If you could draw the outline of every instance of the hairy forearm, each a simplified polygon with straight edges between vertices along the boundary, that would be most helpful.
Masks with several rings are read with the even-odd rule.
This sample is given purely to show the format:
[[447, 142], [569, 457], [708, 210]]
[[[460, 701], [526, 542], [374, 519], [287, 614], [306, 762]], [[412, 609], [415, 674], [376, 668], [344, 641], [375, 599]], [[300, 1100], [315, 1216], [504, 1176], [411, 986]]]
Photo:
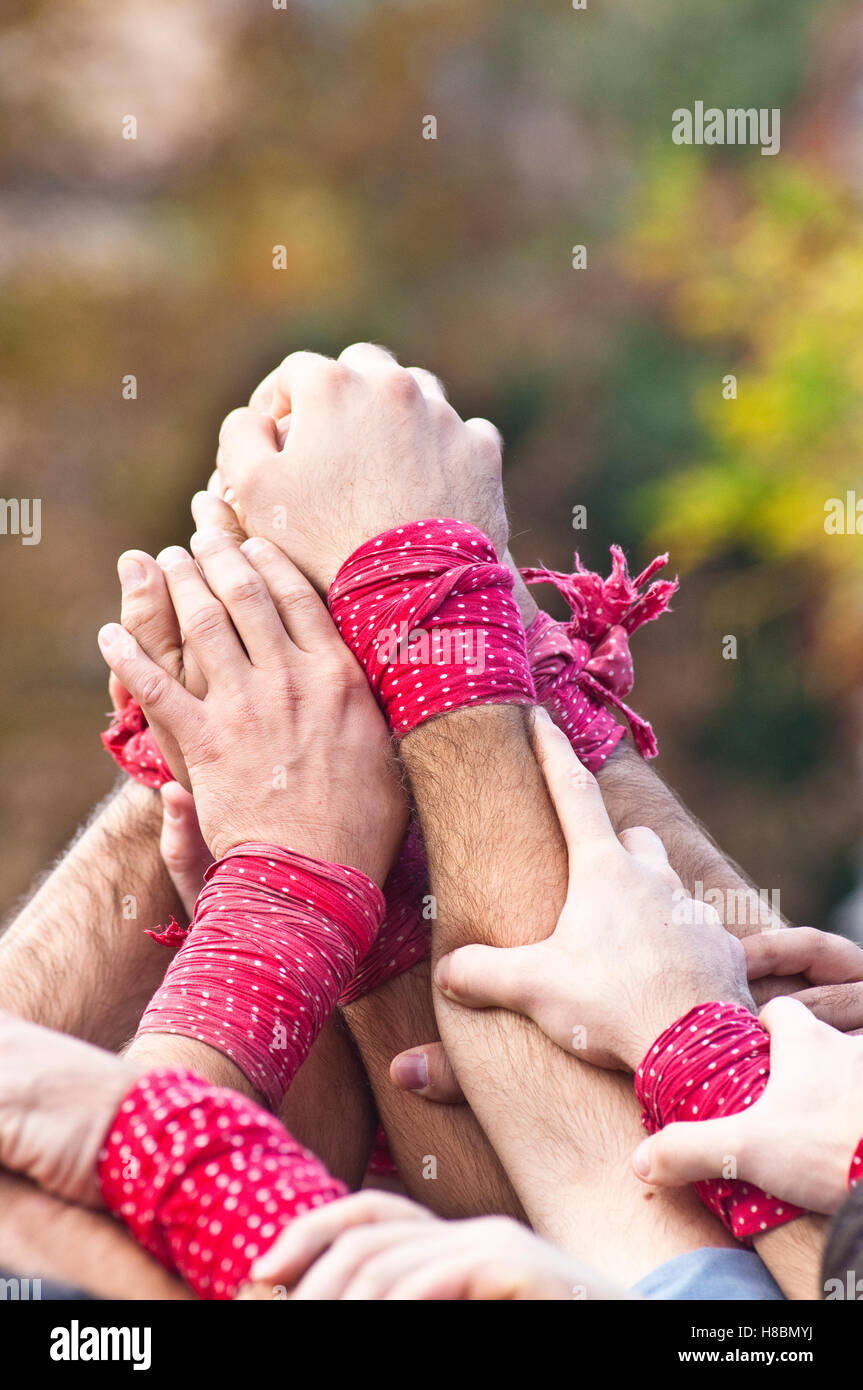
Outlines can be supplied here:
[[[782, 918], [769, 914], [762, 899], [738, 867], [725, 857], [705, 830], [651, 768], [629, 746], [621, 746], [598, 775], [609, 816], [618, 832], [639, 824], [646, 824], [663, 839], [671, 862], [689, 893], [699, 893], [716, 909], [729, 931], [739, 938], [782, 924]], [[807, 1217], [775, 1229], [756, 1239], [756, 1249], [789, 1299], [818, 1297], [816, 1286], [826, 1223], [816, 1217]], [[789, 992], [808, 985], [800, 976], [762, 983], [761, 996]]]
[[[628, 1161], [642, 1133], [631, 1081], [619, 1074], [600, 1071], [557, 1048], [530, 1022], [499, 1010], [468, 1011], [436, 995], [435, 1005], [442, 1037], [469, 1102], [499, 1156], [531, 1222], [540, 1233], [631, 1283], [665, 1259], [699, 1245], [726, 1242], [713, 1221], [684, 1192], [669, 1200], [654, 1192], [649, 1212]], [[470, 941], [510, 947], [545, 938], [553, 929], [567, 892], [567, 856], [558, 823], [530, 745], [523, 710], [503, 706], [464, 711], [432, 721], [404, 737], [402, 751], [424, 832], [437, 911], [433, 943], [434, 958]]]
[[170, 955], [146, 936], [146, 929], [174, 915], [182, 920], [182, 908], [159, 854], [160, 803], [157, 794], [129, 780], [101, 806], [63, 858], [0, 937], [0, 1008], [116, 1051], [128, 1040], [165, 970]]
[[523, 1211], [496, 1155], [473, 1113], [466, 1105], [440, 1106], [393, 1086], [389, 1073], [391, 1059], [403, 1050], [438, 1037], [427, 962], [422, 963], [345, 1008], [345, 1019], [359, 1050], [399, 1174], [409, 1194], [444, 1218], [470, 1217], [495, 1212], [523, 1218]]

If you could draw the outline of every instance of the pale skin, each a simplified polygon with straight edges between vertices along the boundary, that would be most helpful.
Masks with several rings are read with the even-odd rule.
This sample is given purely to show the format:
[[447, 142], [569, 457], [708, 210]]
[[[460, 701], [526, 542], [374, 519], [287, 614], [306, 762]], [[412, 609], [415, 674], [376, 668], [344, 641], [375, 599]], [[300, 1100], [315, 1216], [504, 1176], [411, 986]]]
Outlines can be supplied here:
[[292, 1300], [393, 1301], [491, 1301], [601, 1299], [613, 1300], [631, 1297], [624, 1289], [504, 1216], [445, 1222], [434, 1217], [426, 1208], [397, 1196], [368, 1192], [349, 1197], [294, 1220], [252, 1269], [252, 1277], [264, 1296], [272, 1296], [273, 1286], [291, 1289]]
[[[253, 839], [285, 846], [312, 857], [359, 868], [380, 884], [384, 882], [406, 827], [406, 806], [385, 726], [357, 665], [341, 642], [324, 606], [285, 555], [265, 541], [248, 541], [241, 551], [220, 532], [196, 538], [197, 564], [178, 546], [159, 556], [165, 585], [186, 643], [203, 678], [204, 695], [196, 695], [154, 660], [125, 628], [113, 624], [99, 631], [100, 646], [117, 681], [139, 701], [156, 736], [171, 747], [192, 788], [201, 835], [214, 859]], [[248, 1081], [229, 1059], [196, 1039], [146, 1033], [135, 1039], [127, 1056], [145, 1065], [189, 1065], [210, 1080], [254, 1094]], [[273, 777], [274, 765], [289, 770], [286, 779]]]
[[[612, 760], [603, 774], [602, 780], [612, 818], [617, 828], [633, 815], [632, 803], [655, 801], [657, 807], [651, 809], [655, 824], [667, 840], [670, 857], [689, 887], [693, 878], [700, 877], [707, 887], [718, 880], [731, 885], [742, 882], [724, 863], [718, 853], [687, 819], [686, 815], [654, 775], [635, 758], [619, 755]], [[388, 1055], [376, 1058], [377, 1078], [372, 1081], [382, 1103], [386, 1091], [386, 1066], [393, 1053], [412, 1039], [432, 1036], [421, 1015], [412, 1038], [404, 1037], [389, 1044]], [[407, 1124], [416, 1130], [418, 1119], [421, 1132], [427, 1133], [431, 1121], [419, 1118], [417, 1112], [397, 1108], [403, 1099], [395, 1093], [393, 1116], [397, 1116], [403, 1129]], [[382, 1017], [387, 1005], [383, 996], [396, 994], [398, 981], [378, 994], [372, 1004], [381, 998]], [[429, 390], [429, 382], [416, 373], [415, 380], [422, 390]], [[283, 395], [273, 406], [277, 413], [282, 412], [286, 403]], [[362, 1001], [355, 1009], [370, 1013], [372, 1005]], [[491, 430], [481, 428], [480, 433], [486, 440], [494, 438]], [[148, 920], [164, 919], [164, 911], [155, 911]], [[462, 1177], [453, 1185], [460, 1195], [464, 1185]], [[408, 976], [402, 989], [403, 995], [412, 979]], [[446, 506], [445, 511], [457, 511], [457, 506]], [[51, 1006], [46, 998], [42, 1006], [48, 1010]], [[401, 1006], [403, 1015], [409, 1018], [411, 1014]], [[280, 431], [277, 436], [287, 437], [287, 431]], [[370, 1016], [368, 1032], [374, 1026]], [[408, 1105], [417, 1103], [407, 1096]], [[89, 919], [100, 919], [96, 912]], [[430, 1194], [426, 1183], [424, 1195]], [[398, 1123], [392, 1129], [397, 1133]], [[642, 814], [639, 819], [650, 818]]]
[[[229, 416], [220, 438], [219, 472], [246, 523], [291, 546], [295, 560], [321, 590], [331, 582], [338, 567], [356, 545], [390, 525], [443, 513], [437, 503], [443, 494], [458, 515], [496, 537], [502, 529], [499, 458], [486, 457], [478, 484], [471, 486], [472, 470], [452, 466], [462, 440], [469, 455], [475, 443], [449, 408], [425, 395], [415, 378], [367, 346], [347, 350], [338, 363], [297, 354], [282, 364], [274, 386], [272, 413], [285, 422], [282, 430], [247, 411]], [[440, 915], [435, 934], [437, 951], [471, 940], [513, 945], [547, 935], [563, 904], [565, 885], [563, 846], [543, 808], [545, 790], [530, 771], [532, 756], [515, 724], [506, 725], [507, 710], [482, 710], [483, 730], [500, 765], [493, 770], [470, 760], [469, 750], [481, 741], [474, 729], [454, 762], [453, 733], [468, 717], [461, 713], [432, 721], [403, 740], [402, 751], [425, 834]], [[565, 1114], [592, 1115], [594, 1132], [621, 1134], [636, 1120], [630, 1097], [617, 1096], [624, 1109], [617, 1124], [603, 1111], [613, 1100], [612, 1077], [587, 1079], [582, 1062], [561, 1058], [581, 1070], [577, 1079], [556, 1077], [555, 1097], [543, 1106], [521, 1089], [513, 1095], [489, 1069], [482, 1084], [465, 1084], [466, 1068], [478, 1073], [477, 1052], [490, 1053], [488, 1031], [452, 1017], [438, 1000], [437, 1009], [446, 1045], [471, 1105], [495, 1147], [535, 1227], [551, 1221], [557, 1243], [567, 1245], [578, 1228], [579, 1250], [590, 1250], [597, 1233], [548, 1210], [541, 1194], [550, 1191], [556, 1164], [531, 1141], [532, 1115], [553, 1134], [562, 1095]], [[498, 879], [486, 875], [487, 896], [467, 906], [455, 869], [494, 859], [495, 836], [504, 835]], [[634, 1191], [628, 1251], [605, 1249], [604, 1268], [638, 1269], [637, 1236], [640, 1199]], [[677, 1211], [671, 1254], [710, 1241], [694, 1214]], [[540, 1069], [536, 1049], [507, 1037], [505, 1051], [524, 1063], [513, 1068], [522, 1079]], [[376, 461], [385, 453], [399, 458], [399, 473], [391, 475], [383, 506], [374, 483]], [[633, 1183], [632, 1170], [608, 1191], [613, 1162], [603, 1166], [606, 1200], [581, 1204], [602, 1211]], [[656, 1229], [662, 1218], [646, 1223], [641, 1258], [654, 1266], [661, 1251]], [[466, 775], [470, 791], [453, 816], [452, 795], [443, 803], [434, 793], [443, 783], [459, 785]], [[516, 939], [499, 942], [500, 925], [507, 914], [519, 923]], [[475, 807], [492, 799], [497, 813], [494, 827], [484, 824]], [[538, 1090], [561, 1064], [549, 1056], [537, 1081]], [[502, 808], [520, 804], [519, 829], [506, 823]], [[314, 421], [325, 414], [322, 442], [316, 453]], [[531, 886], [525, 902], [511, 892], [513, 882]], [[288, 536], [275, 534], [285, 517], [273, 507], [286, 506]], [[359, 434], [369, 445], [355, 452], [350, 444]], [[493, 1032], [513, 1027], [496, 1014]], [[435, 841], [444, 810], [448, 834]], [[460, 1056], [453, 1053], [445, 1028], [449, 1027]], [[512, 851], [517, 840], [525, 847], [520, 856]], [[309, 442], [308, 456], [297, 444]], [[568, 1080], [574, 1092], [567, 1105]], [[559, 1204], [569, 1214], [573, 1203]]]

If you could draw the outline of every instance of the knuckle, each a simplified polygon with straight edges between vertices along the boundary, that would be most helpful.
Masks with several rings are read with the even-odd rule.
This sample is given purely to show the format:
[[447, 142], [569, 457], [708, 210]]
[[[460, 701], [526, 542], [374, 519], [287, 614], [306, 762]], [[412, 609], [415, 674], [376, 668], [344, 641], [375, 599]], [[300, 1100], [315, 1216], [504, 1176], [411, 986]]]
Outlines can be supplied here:
[[388, 399], [396, 404], [413, 405], [422, 395], [421, 387], [413, 375], [405, 369], [397, 367], [392, 371], [387, 373], [383, 381], [383, 389]]
[[262, 582], [255, 576], [245, 576], [233, 579], [227, 587], [226, 596], [228, 603], [237, 606], [245, 606], [258, 604], [263, 600], [265, 591]]
[[169, 685], [167, 676], [162, 672], [150, 671], [145, 676], [140, 685], [140, 703], [146, 708], [153, 709], [162, 704], [167, 697]]
[[237, 407], [226, 415], [223, 420], [219, 432], [219, 441], [220, 445], [224, 444], [226, 436], [247, 420], [249, 413], [248, 407]]
[[223, 620], [223, 610], [213, 605], [207, 605], [196, 610], [184, 623], [185, 635], [193, 639], [205, 639], [212, 636], [221, 628]]
[[577, 761], [573, 760], [560, 775], [564, 788], [576, 792], [582, 792], [596, 789], [598, 785], [594, 776], [584, 765]]
[[316, 377], [322, 388], [333, 393], [342, 393], [354, 382], [354, 375], [347, 363], [340, 361], [325, 360], [318, 365], [316, 371]]
[[278, 604], [281, 609], [292, 614], [310, 611], [317, 606], [318, 600], [316, 595], [311, 588], [297, 583], [289, 583], [279, 589], [278, 596]]

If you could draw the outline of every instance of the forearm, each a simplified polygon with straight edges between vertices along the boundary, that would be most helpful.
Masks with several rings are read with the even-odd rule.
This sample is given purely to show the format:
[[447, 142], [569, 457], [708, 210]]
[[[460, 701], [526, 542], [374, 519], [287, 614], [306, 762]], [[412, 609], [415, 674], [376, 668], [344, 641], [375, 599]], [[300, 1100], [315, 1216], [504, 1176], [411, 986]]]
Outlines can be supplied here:
[[394, 1087], [389, 1074], [391, 1059], [401, 1051], [437, 1036], [428, 965], [424, 962], [344, 1008], [345, 1019], [359, 1050], [399, 1174], [409, 1195], [447, 1219], [502, 1213], [523, 1219], [523, 1211], [499, 1160], [468, 1105], [440, 1106]]
[[159, 854], [160, 804], [155, 793], [129, 780], [100, 807], [79, 838], [0, 938], [0, 1008], [115, 1051], [127, 1041], [166, 968], [169, 955], [147, 936], [145, 930], [173, 914], [182, 919], [182, 909]]
[[[630, 1284], [664, 1260], [699, 1245], [728, 1243], [712, 1218], [689, 1192], [666, 1204], [659, 1192], [647, 1209], [631, 1170], [630, 1157], [642, 1133], [631, 1082], [621, 1074], [602, 1072], [561, 1051], [524, 1018], [498, 1010], [466, 1011], [436, 995], [435, 1004], [441, 1035], [472, 1108], [498, 1154], [533, 1226], [548, 1238], [598, 1264]], [[458, 712], [412, 731], [401, 743], [424, 833], [438, 913], [433, 941], [434, 958], [471, 941], [508, 947], [542, 939], [552, 931], [567, 893], [567, 857], [559, 826], [528, 739], [524, 712], [504, 706]]]
[[755, 1237], [754, 1241], [755, 1249], [787, 1297], [793, 1300], [817, 1300], [824, 1296], [819, 1283], [819, 1272], [829, 1224], [827, 1218], [816, 1215], [809, 1215]]

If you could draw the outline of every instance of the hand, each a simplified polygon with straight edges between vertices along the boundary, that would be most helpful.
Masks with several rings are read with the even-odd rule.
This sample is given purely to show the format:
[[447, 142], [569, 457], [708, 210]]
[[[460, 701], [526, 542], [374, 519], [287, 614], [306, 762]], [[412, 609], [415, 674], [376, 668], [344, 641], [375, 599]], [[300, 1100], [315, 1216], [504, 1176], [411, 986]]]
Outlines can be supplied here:
[[293, 1289], [293, 1300], [482, 1301], [599, 1298], [624, 1298], [628, 1295], [508, 1217], [487, 1217], [473, 1220], [443, 1221], [408, 1199], [374, 1191], [366, 1191], [342, 1199], [294, 1220], [250, 1271], [255, 1283]]
[[433, 979], [450, 1000], [471, 1007], [504, 1007], [530, 1016], [557, 1045], [599, 1066], [633, 1070], [663, 1030], [698, 1003], [722, 1000], [752, 1008], [741, 944], [725, 931], [713, 909], [701, 904], [695, 926], [679, 879], [671, 868], [660, 839], [645, 827], [626, 831], [618, 840], [610, 823], [597, 782], [579, 762], [568, 741], [543, 712], [535, 712], [535, 749], [569, 850], [569, 889], [566, 903], [552, 936], [538, 943], [511, 949], [474, 945], [463, 947], [439, 960]]
[[635, 1172], [650, 1185], [675, 1186], [712, 1177], [728, 1176], [729, 1162], [734, 1161], [734, 1176], [807, 1210], [829, 1214], [839, 1207], [847, 1194], [852, 1156], [863, 1134], [863, 1040], [847, 1037], [817, 1019], [795, 999], [784, 997], [773, 999], [761, 1012], [760, 1021], [771, 1034], [770, 1077], [762, 1096], [750, 1109], [726, 1118], [670, 1125], [640, 1145], [634, 1157]]
[[142, 1067], [81, 1041], [0, 1012], [0, 1166], [23, 1175], [66, 1200], [93, 1207], [102, 1206], [97, 1176], [97, 1156], [121, 1101], [142, 1072]]
[[743, 942], [750, 984], [756, 984], [766, 978], [785, 978], [802, 974], [811, 986], [790, 996], [804, 1004], [821, 1020], [846, 1033], [863, 1029], [863, 948], [844, 937], [806, 927], [770, 930], [747, 937]]
[[362, 672], [341, 640], [325, 608], [289, 560], [265, 540], [247, 541], [242, 550], [222, 531], [210, 531], [192, 538], [197, 563], [177, 546], [158, 557], [180, 630], [206, 682], [206, 695], [197, 698], [153, 660], [150, 654], [123, 628], [111, 624], [99, 633], [103, 655], [122, 684], [139, 700], [161, 746], [173, 738], [187, 766], [203, 836], [216, 859], [236, 845], [253, 839], [276, 843], [325, 860], [354, 865], [382, 884], [402, 837], [406, 819], [405, 797], [396, 775], [389, 736]]
[[387, 351], [366, 343], [346, 348], [337, 361], [304, 351], [290, 355], [254, 396], [258, 407], [236, 410], [223, 422], [217, 466], [227, 498], [231, 499], [247, 532], [274, 540], [290, 556], [322, 594], [327, 591], [339, 567], [362, 542], [395, 525], [437, 516], [452, 516], [481, 528], [503, 554], [508, 534], [502, 490], [500, 435], [485, 419], [463, 422], [446, 400], [439, 383], [427, 371], [401, 368]]

